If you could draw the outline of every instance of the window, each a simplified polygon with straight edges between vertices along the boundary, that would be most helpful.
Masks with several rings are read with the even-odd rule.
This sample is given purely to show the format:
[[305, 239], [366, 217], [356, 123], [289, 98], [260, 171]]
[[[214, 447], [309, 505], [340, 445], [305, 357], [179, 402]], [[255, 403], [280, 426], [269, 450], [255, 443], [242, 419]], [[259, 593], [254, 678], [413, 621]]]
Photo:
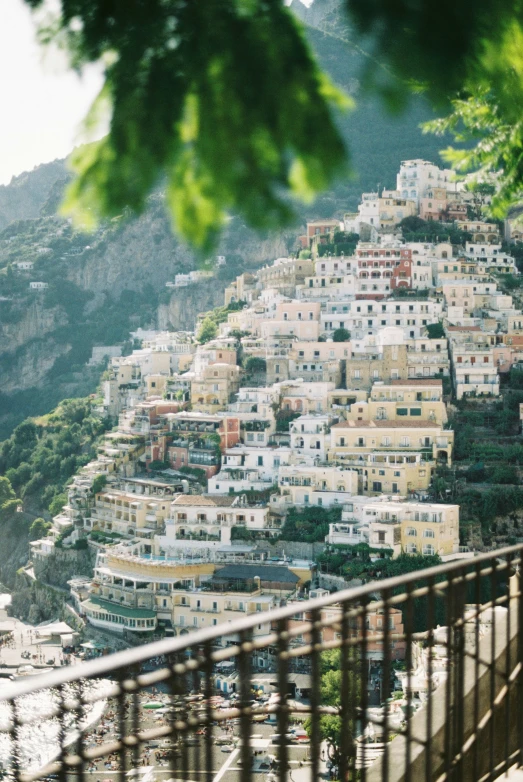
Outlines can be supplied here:
[[397, 408], [397, 415], [400, 416], [407, 416], [408, 414], [408, 408]]
[[427, 529], [423, 530], [423, 538], [431, 538], [431, 539], [435, 538], [435, 533], [433, 529]]
[[412, 528], [410, 527], [408, 528], [407, 529], [407, 536], [411, 537], [415, 537], [417, 536], [417, 532], [416, 528]]
[[404, 436], [400, 438], [400, 446], [402, 447], [406, 447], [410, 446], [410, 439], [408, 436]]
[[435, 553], [435, 548], [432, 544], [428, 544], [423, 546], [423, 554], [429, 556], [433, 556]]
[[[372, 491], [375, 492], [381, 492], [382, 490], [382, 485], [381, 481], [374, 481], [372, 485]], [[378, 534], [383, 534], [384, 536], [384, 533], [380, 533]]]

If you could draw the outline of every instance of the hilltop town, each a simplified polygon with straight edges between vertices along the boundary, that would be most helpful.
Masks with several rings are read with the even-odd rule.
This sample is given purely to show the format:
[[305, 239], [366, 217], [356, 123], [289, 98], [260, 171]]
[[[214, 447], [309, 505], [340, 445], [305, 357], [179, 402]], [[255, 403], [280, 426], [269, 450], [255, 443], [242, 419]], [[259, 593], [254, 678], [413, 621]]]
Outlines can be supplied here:
[[[243, 273], [226, 288], [223, 306], [198, 316], [195, 332], [136, 331], [140, 347], [125, 357], [113, 350], [96, 412], [119, 423], [100, 441], [96, 458], [79, 470], [68, 487], [68, 501], [43, 538], [32, 541], [27, 572], [38, 579], [59, 551], [88, 552], [94, 562], [92, 575], [69, 579], [70, 597], [79, 621], [137, 643], [152, 637], [184, 634], [295, 600], [303, 612], [305, 599], [351, 583], [347, 569], [332, 567], [333, 557], [367, 578], [384, 574], [391, 562], [423, 563], [474, 557], [474, 547], [460, 526], [460, 503], [450, 501], [451, 489], [435, 492], [434, 485], [452, 471], [455, 441], [451, 418], [463, 403], [488, 404], [498, 400], [523, 361], [523, 315], [517, 293], [520, 272], [508, 246], [517, 247], [523, 235], [510, 220], [503, 225], [483, 218], [489, 187], [467, 187], [453, 180], [451, 173], [421, 159], [402, 162], [395, 190], [363, 194], [357, 213], [309, 222], [293, 257], [279, 258], [254, 273]], [[179, 275], [170, 287], [195, 285], [203, 274]], [[255, 631], [260, 637], [271, 632], [266, 620]], [[257, 665], [270, 667], [270, 660], [260, 658]]]

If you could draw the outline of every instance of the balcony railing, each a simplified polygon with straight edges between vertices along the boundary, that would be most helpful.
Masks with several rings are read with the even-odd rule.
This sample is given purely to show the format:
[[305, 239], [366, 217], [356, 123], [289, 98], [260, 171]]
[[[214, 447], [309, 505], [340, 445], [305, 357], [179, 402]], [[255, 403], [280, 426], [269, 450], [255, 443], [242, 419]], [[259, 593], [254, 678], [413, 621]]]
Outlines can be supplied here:
[[[156, 766], [157, 779], [216, 780], [250, 782], [259, 771], [279, 782], [325, 779], [327, 774], [344, 782], [493, 781], [511, 767], [523, 765], [523, 607], [520, 579], [522, 545], [456, 562], [299, 603], [305, 621], [296, 620], [297, 603], [266, 613], [259, 613], [200, 630], [174, 623], [178, 636], [63, 669], [3, 684], [0, 690], [0, 757], [3, 779], [30, 782], [56, 775], [59, 780], [109, 779], [154, 778], [144, 766]], [[274, 689], [272, 697], [260, 698], [260, 685]], [[273, 675], [256, 676], [261, 665]], [[304, 721], [305, 731], [296, 728], [296, 722]]]

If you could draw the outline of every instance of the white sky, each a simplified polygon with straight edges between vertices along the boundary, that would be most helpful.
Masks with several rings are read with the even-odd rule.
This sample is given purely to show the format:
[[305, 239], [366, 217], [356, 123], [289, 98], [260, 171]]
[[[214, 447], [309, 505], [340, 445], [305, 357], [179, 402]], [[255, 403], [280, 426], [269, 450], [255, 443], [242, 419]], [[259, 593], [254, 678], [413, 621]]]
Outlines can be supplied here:
[[66, 156], [81, 139], [79, 133], [81, 121], [102, 84], [101, 69], [93, 67], [80, 78], [68, 69], [65, 57], [56, 52], [45, 52], [36, 41], [34, 22], [28, 7], [22, 0], [0, 0], [0, 184], [8, 183], [13, 175], [30, 170], [39, 164]]

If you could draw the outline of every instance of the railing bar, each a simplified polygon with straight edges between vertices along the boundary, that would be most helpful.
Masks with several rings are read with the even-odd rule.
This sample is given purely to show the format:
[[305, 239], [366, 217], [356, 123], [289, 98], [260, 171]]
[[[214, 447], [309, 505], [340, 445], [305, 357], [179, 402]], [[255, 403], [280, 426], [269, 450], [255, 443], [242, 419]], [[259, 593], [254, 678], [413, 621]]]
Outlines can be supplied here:
[[120, 691], [117, 697], [117, 719], [115, 719], [115, 724], [118, 723], [119, 734], [121, 747], [118, 753], [120, 760], [120, 767], [118, 775], [120, 782], [124, 782], [127, 769], [127, 760], [128, 756], [127, 749], [123, 743], [123, 739], [127, 734], [125, 722], [125, 704], [127, 695], [122, 687], [120, 685]]
[[288, 687], [289, 659], [287, 655], [288, 647], [288, 619], [283, 619], [279, 621], [277, 630], [278, 640], [278, 644], [277, 648], [279, 657], [278, 668], [278, 676], [279, 708], [277, 714], [277, 721], [280, 740], [277, 750], [278, 764], [278, 774], [280, 782], [286, 782], [288, 771], [288, 751], [287, 742], [284, 738], [288, 732]]
[[[345, 643], [342, 643], [340, 652], [341, 686], [340, 700], [341, 718], [339, 772], [339, 779], [343, 782], [347, 782], [351, 763], [351, 759], [353, 752], [353, 738], [350, 734], [351, 728], [350, 724], [351, 694], [351, 685], [350, 681], [354, 674], [350, 671], [349, 648]], [[343, 641], [349, 637], [349, 622], [347, 608], [343, 603], [342, 607], [341, 636]]]
[[[189, 734], [192, 741], [188, 753], [190, 761], [190, 765], [189, 772], [193, 778], [200, 779], [201, 763], [201, 748], [200, 746], [201, 738], [196, 736], [197, 731], [193, 729], [193, 731]], [[198, 668], [193, 670], [192, 677], [192, 690], [197, 693], [201, 692], [199, 673], [203, 666], [201, 664]], [[199, 647], [194, 647], [194, 656], [198, 659], [200, 652]]]
[[[510, 576], [511, 570], [511, 555], [507, 555], [507, 574], [506, 585], [508, 605], [506, 621], [505, 652], [506, 665], [505, 672], [505, 681], [508, 683], [510, 679], [511, 667], [511, 615], [510, 588], [511, 580]], [[509, 687], [505, 703], [505, 765], [508, 761], [510, 752], [509, 741], [510, 709], [511, 701], [510, 696], [512, 695]]]
[[406, 587], [407, 598], [405, 614], [406, 643], [405, 656], [405, 663], [407, 670], [407, 695], [406, 718], [406, 782], [411, 782], [411, 750], [412, 732], [411, 728], [412, 706], [412, 641], [413, 619], [413, 602], [411, 594], [411, 584]]
[[429, 576], [427, 586], [428, 590], [427, 605], [428, 630], [427, 649], [428, 658], [427, 661], [427, 695], [426, 718], [426, 740], [427, 744], [425, 754], [425, 776], [426, 782], [432, 782], [432, 684], [433, 662], [433, 651], [435, 614], [434, 599], [434, 578]]
[[503, 774], [505, 774], [516, 761], [519, 753], [519, 749], [511, 753], [507, 761], [503, 761], [496, 766], [493, 770], [493, 774], [490, 773], [490, 771], [485, 775], [478, 779], [477, 782], [486, 782], [492, 777], [495, 779]]
[[[489, 691], [490, 709], [493, 710], [495, 699], [495, 688], [496, 684], [495, 675], [495, 665], [496, 655], [495, 651], [496, 645], [496, 615], [495, 598], [497, 591], [497, 584], [496, 561], [494, 559], [492, 573], [490, 579], [491, 597], [492, 607], [491, 611], [490, 650], [490, 674]], [[493, 778], [492, 776], [495, 764], [494, 759], [494, 719], [491, 719], [489, 726], [489, 769], [490, 773], [489, 780]]]
[[[66, 712], [62, 708], [65, 701], [64, 686], [57, 688], [57, 697], [60, 705], [59, 712], [59, 729], [57, 739], [59, 747], [65, 747], [65, 738], [66, 734], [65, 723], [65, 716]], [[67, 782], [67, 777], [63, 758], [59, 764], [58, 777], [61, 782]]]
[[[455, 737], [457, 744], [457, 748], [461, 748], [465, 740], [464, 690], [465, 676], [464, 654], [465, 638], [465, 615], [466, 593], [467, 583], [462, 579], [458, 584], [455, 591], [457, 603], [455, 610], [455, 616], [457, 620], [454, 631], [456, 644], [456, 674], [455, 678], [456, 692], [455, 702], [456, 704], [456, 732]], [[460, 751], [456, 757], [455, 768], [457, 772], [457, 779], [463, 778], [463, 761]]]
[[[477, 726], [479, 721], [479, 676], [480, 668], [479, 645], [480, 615], [480, 611], [476, 610], [474, 616], [474, 646], [475, 650], [474, 659], [474, 702], [473, 706], [474, 712], [474, 726]], [[480, 568], [478, 564], [475, 569], [476, 579], [474, 584], [475, 588], [474, 600], [477, 608], [481, 605], [481, 595]], [[472, 762], [473, 770], [473, 779], [477, 779], [479, 771], [479, 751], [478, 742], [475, 740], [474, 745]]]
[[[141, 664], [152, 657], [158, 657], [184, 650], [188, 641], [183, 637], [176, 637], [154, 642], [149, 645], [118, 652], [113, 655], [82, 663], [78, 666], [60, 668], [40, 676], [30, 677], [32, 681], [22, 680], [6, 685], [0, 694], [0, 701], [8, 701], [17, 696], [47, 687], [52, 688], [75, 680], [80, 676], [90, 679], [113, 675], [120, 669]], [[316, 598], [310, 601], [309, 611], [315, 607], [319, 609], [344, 601], [360, 602], [364, 596], [371, 596], [375, 589], [375, 583], [369, 583], [363, 586], [343, 591], [326, 597]], [[223, 630], [219, 625], [196, 631], [191, 637], [191, 643], [198, 645], [221, 638]], [[419, 571], [384, 580], [380, 584], [381, 588], [395, 590], [419, 578]], [[423, 571], [423, 577], [448, 575], [463, 568], [460, 561], [443, 564]], [[228, 632], [235, 635], [242, 630], [252, 628], [259, 623], [259, 616], [247, 616], [228, 625]], [[295, 606], [291, 605], [271, 611], [271, 620], [275, 622], [281, 618], [290, 617], [295, 613]], [[498, 559], [505, 557], [510, 553], [518, 554], [523, 550], [523, 546], [519, 545], [498, 550], [494, 555]], [[492, 562], [493, 553], [489, 552], [476, 557], [477, 563]], [[497, 570], [506, 568], [506, 564], [502, 561]], [[443, 588], [446, 582], [442, 582], [439, 587]], [[520, 560], [514, 559], [514, 564]]]
[[362, 702], [361, 725], [361, 734], [362, 738], [361, 745], [361, 782], [366, 782], [367, 777], [366, 758], [365, 736], [368, 722], [368, 671], [367, 648], [367, 619], [368, 601], [367, 597], [363, 597], [362, 602], [364, 610], [362, 625], [362, 632], [360, 661], [361, 669], [361, 690]]
[[518, 596], [517, 601], [517, 657], [520, 670], [517, 681], [517, 727], [519, 750], [519, 767], [523, 766], [523, 599], [521, 595], [522, 591], [522, 584], [521, 567], [517, 567]]
[[389, 705], [391, 672], [390, 667], [390, 659], [391, 653], [389, 637], [390, 608], [390, 604], [389, 600], [390, 596], [388, 590], [382, 590], [384, 604], [383, 613], [384, 633], [383, 650], [382, 689], [381, 698], [383, 710], [383, 741], [384, 749], [382, 757], [382, 778], [383, 782], [388, 782], [389, 778]]
[[203, 646], [204, 666], [204, 697], [206, 701], [206, 722], [205, 745], [205, 764], [207, 779], [211, 782], [214, 775], [213, 750], [213, 721], [212, 717], [213, 709], [211, 699], [213, 692], [213, 665], [211, 655], [212, 652], [210, 643], [208, 642]]
[[84, 685], [85, 680], [81, 678], [78, 682], [79, 707], [78, 722], [77, 724], [79, 735], [77, 744], [78, 748], [77, 753], [81, 760], [81, 761], [78, 767], [78, 782], [84, 782], [85, 776], [85, 758], [84, 731], [82, 725], [86, 719], [86, 705], [84, 697], [85, 690]]
[[319, 609], [314, 609], [311, 614], [312, 624], [312, 628], [311, 639], [312, 643], [311, 662], [311, 722], [310, 739], [311, 761], [311, 782], [318, 782], [320, 775], [320, 751], [321, 739], [320, 716], [319, 707], [321, 703], [320, 681], [321, 679], [321, 661], [320, 657], [321, 641], [319, 630]]
[[251, 683], [250, 650], [251, 630], [244, 630], [240, 637], [240, 645], [241, 651], [239, 659], [240, 711], [240, 745], [241, 767], [240, 778], [241, 782], [249, 782], [252, 771], [252, 764], [250, 740], [250, 732], [251, 724], [247, 710], [251, 696]]
[[453, 593], [452, 580], [449, 578], [449, 588], [447, 592], [446, 610], [447, 638], [447, 676], [445, 684], [445, 712], [446, 716], [444, 738], [444, 752], [445, 772], [449, 776], [452, 762], [452, 735], [454, 719], [454, 710], [452, 700], [452, 693], [453, 671], [452, 650], [453, 638], [452, 634], [453, 624]]
[[[131, 701], [129, 719], [131, 726], [132, 734], [135, 740], [131, 748], [132, 750], [132, 757], [133, 767], [138, 768], [140, 761], [140, 748], [138, 736], [139, 732], [139, 711], [140, 705], [139, 696], [139, 692], [137, 689], [128, 695]], [[169, 687], [169, 682], [167, 686]]]

